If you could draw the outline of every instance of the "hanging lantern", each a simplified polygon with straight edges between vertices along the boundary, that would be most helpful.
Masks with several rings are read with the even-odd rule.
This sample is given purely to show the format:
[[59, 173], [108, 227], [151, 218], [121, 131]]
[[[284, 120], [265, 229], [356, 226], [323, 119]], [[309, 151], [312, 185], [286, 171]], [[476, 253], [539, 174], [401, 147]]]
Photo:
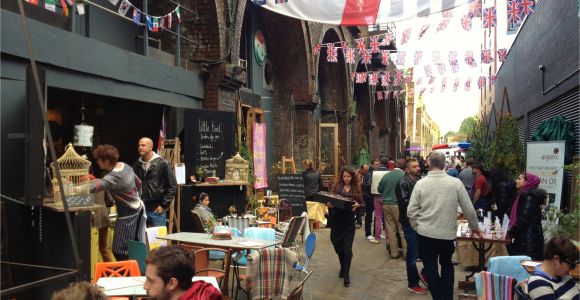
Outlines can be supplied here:
[[90, 125], [84, 124], [86, 108], [84, 106], [84, 100], [81, 109], [81, 125], [74, 125], [74, 130], [73, 145], [80, 147], [89, 147], [89, 148], [93, 146], [92, 140], [94, 129], [94, 127]]

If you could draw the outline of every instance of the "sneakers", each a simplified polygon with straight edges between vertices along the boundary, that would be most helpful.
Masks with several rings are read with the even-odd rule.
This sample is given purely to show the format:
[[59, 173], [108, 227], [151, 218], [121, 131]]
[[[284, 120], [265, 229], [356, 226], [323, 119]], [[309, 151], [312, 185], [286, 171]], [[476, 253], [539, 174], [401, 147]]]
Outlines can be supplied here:
[[428, 294], [428, 290], [425, 288], [418, 286], [416, 287], [408, 288], [408, 290], [414, 293], [424, 295]]
[[426, 275], [422, 272], [419, 273], [419, 278], [421, 282], [422, 282], [424, 286], [428, 288], [427, 279]]
[[368, 240], [374, 239], [374, 236], [370, 235], [369, 235], [365, 238]]
[[371, 236], [369, 237], [367, 237], [367, 238], [370, 243], [377, 244], [380, 242], [378, 241], [373, 237]]
[[357, 223], [355, 226], [356, 229], [360, 229], [362, 226], [362, 224]]

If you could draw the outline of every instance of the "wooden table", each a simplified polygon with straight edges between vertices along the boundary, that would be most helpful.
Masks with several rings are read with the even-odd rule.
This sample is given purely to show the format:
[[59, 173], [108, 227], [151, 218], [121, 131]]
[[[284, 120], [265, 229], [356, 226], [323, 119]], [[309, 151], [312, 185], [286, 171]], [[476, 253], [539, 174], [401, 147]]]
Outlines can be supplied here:
[[[105, 295], [109, 297], [114, 296], [147, 296], [147, 292], [143, 288], [146, 278], [145, 276], [139, 276], [137, 277], [102, 277], [97, 281], [96, 285], [101, 288]], [[196, 276], [192, 278], [192, 282], [199, 281], [204, 281], [210, 283], [219, 290], [219, 286], [215, 277]]]
[[[280, 242], [266, 240], [245, 238], [239, 237], [234, 237], [230, 240], [221, 240], [213, 239], [206, 233], [179, 232], [179, 233], [170, 234], [162, 237], [157, 238], [204, 248], [210, 247], [230, 250], [233, 252], [237, 252], [245, 250], [257, 250], [276, 245]], [[224, 286], [228, 287], [228, 280], [227, 276], [224, 280]], [[227, 288], [225, 288], [224, 295], [228, 294]], [[234, 264], [234, 268], [236, 268], [236, 264]]]
[[[471, 277], [477, 272], [483, 271], [485, 268], [485, 253], [490, 250], [494, 243], [507, 244], [509, 241], [505, 237], [501, 235], [489, 234], [485, 234], [480, 237], [474, 237], [470, 235], [468, 236], [464, 236], [459, 233], [457, 237], [457, 241], [467, 241], [472, 243], [473, 247], [477, 250], [479, 255], [478, 260], [478, 265], [475, 271], [471, 275], [466, 276], [466, 280]], [[486, 248], [485, 244], [489, 244]]]

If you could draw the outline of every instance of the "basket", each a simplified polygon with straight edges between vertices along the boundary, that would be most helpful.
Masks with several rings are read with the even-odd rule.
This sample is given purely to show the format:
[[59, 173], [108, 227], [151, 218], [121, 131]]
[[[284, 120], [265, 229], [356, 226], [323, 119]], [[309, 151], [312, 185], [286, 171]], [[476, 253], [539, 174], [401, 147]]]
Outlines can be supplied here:
[[225, 181], [248, 181], [249, 169], [249, 162], [243, 158], [237, 153], [236, 155], [226, 161], [225, 174]]
[[[56, 160], [59, 167], [68, 206], [73, 207], [94, 205], [94, 200], [93, 196], [90, 192], [89, 169], [91, 165], [91, 162], [81, 156], [75, 151], [73, 146], [69, 143], [66, 147], [66, 151], [61, 157]], [[55, 204], [58, 208], [63, 206], [62, 198], [56, 177], [54, 161], [51, 165], [53, 174], [52, 185], [53, 183], [54, 199]]]

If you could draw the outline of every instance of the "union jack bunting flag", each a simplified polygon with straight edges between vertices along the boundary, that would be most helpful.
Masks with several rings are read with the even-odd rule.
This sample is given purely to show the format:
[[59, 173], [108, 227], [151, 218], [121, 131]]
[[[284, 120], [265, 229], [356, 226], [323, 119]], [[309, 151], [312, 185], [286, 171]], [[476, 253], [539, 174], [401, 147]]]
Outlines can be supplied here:
[[358, 38], [360, 39], [355, 39], [356, 44], [356, 48], [360, 51], [358, 52], [362, 54], [364, 49], [366, 49], [366, 43], [364, 38]]
[[419, 77], [416, 81], [416, 85], [421, 85], [423, 78], [424, 77]]
[[425, 67], [424, 65], [424, 69], [426, 77], [431, 77], [432, 75], [431, 66], [427, 65]]
[[481, 89], [485, 87], [486, 81], [486, 77], [484, 76], [480, 76], [478, 80], [478, 88]]
[[474, 67], [476, 66], [473, 51], [471, 50], [467, 50], [465, 56], [465, 62], [466, 64], [471, 66]]
[[520, 8], [521, 16], [522, 18], [526, 16], [535, 12], [533, 8], [534, 6], [534, 1], [532, 0], [520, 0], [518, 1], [519, 5], [519, 10]]
[[446, 88], [446, 83], [447, 79], [445, 76], [442, 80], [441, 87], [441, 92], [444, 92]]
[[441, 58], [440, 51], [436, 50], [438, 51], [433, 51], [432, 54], [432, 59], [433, 63], [437, 64], [440, 63], [441, 63]]
[[360, 51], [358, 52], [362, 54], [362, 53], [365, 48], [366, 50], [366, 43], [364, 38], [358, 38], [360, 39], [355, 39], [356, 44], [356, 48]]
[[498, 55], [498, 59], [500, 63], [502, 63], [506, 60], [507, 56], [507, 50], [506, 48], [502, 48], [497, 50]]
[[422, 60], [423, 51], [415, 51], [414, 56], [414, 65], [416, 65], [420, 64], [421, 58]]
[[427, 89], [426, 87], [425, 87], [421, 89], [419, 93], [421, 95], [423, 95]]
[[515, 25], [519, 23], [521, 20], [521, 13], [519, 9], [519, 4], [517, 0], [513, 0], [509, 1], [509, 0], [507, 2], [507, 8], [508, 20], [511, 24]]
[[404, 74], [402, 70], [396, 70], [396, 74], [395, 78], [400, 82], [403, 78]]
[[404, 78], [404, 82], [407, 84], [408, 84], [412, 82], [412, 78], [411, 76], [407, 76]]
[[379, 76], [378, 72], [371, 72], [373, 73], [369, 73], [369, 84], [373, 86], [376, 86], [378, 82], [378, 78]]
[[351, 72], [351, 77], [350, 75], [351, 81], [354, 81], [356, 76], [356, 73], [355, 72]]
[[376, 91], [377, 97], [377, 99], [378, 101], [383, 100], [383, 93], [382, 91], [378, 91], [377, 93]]
[[363, 49], [362, 56], [362, 63], [367, 64], [371, 64], [371, 61], [372, 55], [369, 49]]
[[494, 60], [494, 59], [491, 54], [492, 53], [490, 49], [484, 49], [482, 50], [481, 51], [481, 63], [485, 64], [489, 64], [493, 62]]
[[387, 74], [383, 75], [381, 75], [381, 86], [385, 87], [388, 86], [389, 80], [389, 75], [387, 71]]
[[455, 51], [450, 51], [449, 54], [449, 65], [453, 67], [458, 65], [457, 54], [457, 52]]
[[482, 15], [482, 2], [481, 0], [477, 0], [473, 2], [471, 6], [471, 10], [470, 12], [473, 17], [481, 17]]
[[460, 78], [458, 77], [457, 77], [454, 82], [453, 87], [453, 92], [456, 92], [459, 86], [460, 82]]
[[445, 64], [441, 63], [437, 64], [437, 67], [440, 75], [444, 75], [446, 71]]
[[399, 86], [400, 82], [400, 80], [396, 78], [394, 78], [393, 82], [393, 86]]
[[394, 39], [394, 34], [390, 31], [386, 33], [385, 36], [382, 41], [379, 45], [382, 46], [387, 46], [391, 44], [391, 43]]
[[419, 32], [417, 39], [421, 39], [424, 35], [428, 29], [430, 25], [431, 24], [424, 24], [426, 25], [422, 25]]
[[408, 42], [410, 38], [411, 32], [411, 28], [410, 28], [403, 30], [401, 41], [401, 45], [402, 45]]
[[313, 51], [313, 55], [315, 56], [319, 54], [320, 52], [321, 46], [320, 44], [316, 44], [315, 46], [314, 44]]
[[356, 83], [365, 83], [367, 79], [367, 75], [366, 72], [360, 73], [357, 72], [356, 75]]
[[437, 77], [430, 77], [429, 81], [429, 85], [431, 85], [435, 82], [436, 78]]
[[275, 0], [275, 4], [279, 4], [286, 3], [289, 1], [287, 0]]
[[371, 49], [371, 53], [378, 53], [379, 51], [379, 36], [373, 36], [371, 37], [370, 38], [370, 44], [369, 42]]
[[455, 64], [451, 66], [451, 69], [453, 73], [457, 73], [459, 70], [459, 65], [457, 64]]
[[341, 41], [341, 48], [343, 52], [343, 54], [345, 53], [345, 49], [348, 48], [348, 42], [346, 41]]
[[405, 63], [405, 51], [401, 51], [397, 52], [397, 65], [404, 65]]
[[328, 43], [326, 44], [327, 48], [327, 61], [330, 62], [337, 62], [337, 50], [334, 45], [333, 43]]
[[355, 49], [353, 48], [345, 48], [347, 49], [343, 49], [346, 63], [350, 64], [354, 64], [355, 62]]
[[393, 96], [394, 98], [398, 96], [400, 92], [396, 90], [394, 91], [393, 92]]
[[433, 86], [431, 87], [429, 92], [432, 93], [435, 91], [435, 86]]
[[450, 19], [448, 18], [444, 19], [439, 23], [439, 24], [436, 30], [436, 32], [438, 32], [442, 31], [446, 29], [449, 23]]
[[471, 79], [469, 76], [465, 83], [465, 91], [470, 91], [471, 85]]
[[381, 55], [381, 63], [386, 66], [388, 66], [390, 57], [390, 54], [388, 50], [382, 50], [380, 51]]
[[462, 16], [461, 21], [462, 26], [465, 31], [471, 31], [472, 27], [472, 17], [471, 13], [469, 13], [467, 14]]
[[497, 80], [497, 76], [496, 75], [492, 75], [490, 76], [489, 77], [489, 81], [490, 85], [495, 85], [495, 84]]
[[492, 29], [490, 28], [495, 28], [497, 25], [497, 20], [496, 7], [489, 7], [491, 8], [487, 8], [483, 9], [483, 28]]

